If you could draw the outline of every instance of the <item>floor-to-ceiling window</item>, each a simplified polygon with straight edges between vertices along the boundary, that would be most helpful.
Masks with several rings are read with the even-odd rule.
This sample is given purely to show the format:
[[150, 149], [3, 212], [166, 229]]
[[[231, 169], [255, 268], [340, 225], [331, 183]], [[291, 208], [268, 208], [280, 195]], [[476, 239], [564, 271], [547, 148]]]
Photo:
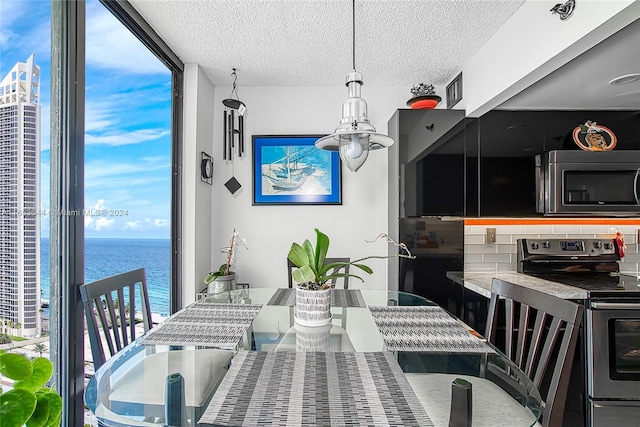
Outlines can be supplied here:
[[171, 247], [170, 243], [172, 155], [171, 125], [172, 71], [139, 40], [98, 0], [88, 0], [86, 12], [85, 123], [85, 282], [90, 282], [112, 275], [140, 268], [145, 268], [152, 312], [165, 316], [170, 313], [170, 297]]
[[[85, 235], [119, 224], [131, 231], [142, 225], [127, 217], [133, 213], [127, 206], [107, 206], [108, 200], [92, 194], [91, 186], [96, 182], [114, 202], [118, 194], [125, 200], [123, 193], [107, 192], [110, 177], [97, 165], [100, 145], [108, 145], [109, 153], [102, 152], [102, 156], [114, 155], [122, 145], [136, 145], [142, 148], [142, 144], [107, 144], [109, 133], [116, 131], [106, 123], [116, 115], [98, 117], [99, 110], [91, 101], [91, 68], [96, 52], [92, 52], [91, 29], [86, 29], [86, 23], [103, 12], [99, 3], [78, 1], [53, 1], [52, 6], [52, 82], [52, 106], [51, 181], [51, 209], [55, 211], [81, 211], [83, 215], [53, 215], [51, 222], [51, 264], [50, 268], [52, 337], [51, 352], [56, 368], [56, 380], [63, 398], [63, 425], [82, 425], [83, 419], [82, 395], [84, 382], [83, 334], [83, 317], [78, 288], [85, 280]], [[168, 235], [170, 239], [170, 312], [180, 306], [179, 260], [180, 184], [180, 162], [182, 65], [179, 60], [126, 2], [102, 1], [103, 5], [151, 51], [159, 58], [169, 72], [165, 85], [171, 90], [170, 118], [163, 120], [170, 125], [159, 138], [166, 137], [164, 150], [170, 153], [153, 155], [153, 148], [147, 148], [149, 156], [137, 154], [142, 163], [138, 164], [140, 169], [163, 163], [160, 156], [169, 156], [164, 165], [170, 176], [163, 181], [169, 184], [171, 199], [164, 218], [159, 216], [148, 218], [157, 225], [168, 225]], [[120, 110], [130, 110], [129, 117], [134, 121], [133, 113], [144, 109], [143, 105], [121, 100]], [[128, 87], [130, 96], [136, 96], [136, 88], [144, 93], [144, 78]], [[149, 128], [154, 129], [154, 123], [146, 123], [145, 131], [133, 132], [140, 140], [150, 136]], [[106, 160], [104, 168], [126, 163], [121, 156]], [[90, 209], [99, 210], [100, 215], [84, 215]], [[112, 95], [123, 94], [115, 90]], [[134, 199], [128, 200], [134, 207]], [[116, 51], [123, 46], [114, 46]]]

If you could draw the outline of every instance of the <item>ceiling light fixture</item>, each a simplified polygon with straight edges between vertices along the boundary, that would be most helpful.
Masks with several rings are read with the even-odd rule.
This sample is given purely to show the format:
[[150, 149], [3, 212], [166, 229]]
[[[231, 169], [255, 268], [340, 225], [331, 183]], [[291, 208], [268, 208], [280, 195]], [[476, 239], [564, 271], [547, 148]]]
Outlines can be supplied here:
[[624, 75], [617, 77], [613, 79], [608, 83], [611, 85], [621, 85], [631, 83], [640, 80], [640, 73], [632, 73], [630, 74]]
[[367, 102], [360, 96], [363, 83], [362, 74], [356, 71], [355, 60], [355, 0], [352, 1], [352, 51], [353, 71], [346, 75], [346, 85], [348, 89], [348, 99], [344, 101], [342, 108], [342, 118], [334, 133], [319, 139], [315, 144], [317, 148], [333, 151], [339, 151], [340, 157], [350, 171], [355, 172], [363, 165], [367, 158], [369, 150], [386, 148], [394, 144], [393, 138], [376, 132], [375, 126], [371, 125], [367, 116]]

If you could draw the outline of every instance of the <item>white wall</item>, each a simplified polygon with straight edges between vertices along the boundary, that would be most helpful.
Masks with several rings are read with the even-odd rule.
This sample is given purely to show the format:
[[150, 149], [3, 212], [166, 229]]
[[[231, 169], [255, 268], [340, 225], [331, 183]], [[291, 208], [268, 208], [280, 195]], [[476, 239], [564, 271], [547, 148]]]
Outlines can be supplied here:
[[[216, 88], [213, 121], [215, 130], [213, 139], [214, 173], [213, 198], [211, 206], [213, 267], [225, 261], [219, 250], [226, 245], [234, 227], [248, 241], [249, 251], [240, 246], [237, 251], [236, 268], [239, 282], [249, 282], [251, 287], [287, 287], [286, 257], [292, 241], [300, 243], [307, 238], [314, 241], [314, 228], [318, 228], [329, 236], [331, 243], [328, 256], [349, 256], [353, 259], [374, 254], [387, 254], [387, 245], [381, 241], [371, 244], [363, 242], [387, 230], [387, 150], [371, 151], [365, 165], [355, 174], [342, 167], [342, 205], [296, 206], [252, 206], [252, 162], [251, 135], [326, 134], [333, 132], [341, 117], [341, 105], [347, 96], [346, 86], [329, 87], [238, 87], [240, 98], [248, 107], [245, 116], [246, 156], [235, 160], [235, 176], [243, 187], [233, 195], [223, 185], [234, 173], [232, 163], [222, 160], [222, 120], [224, 108], [221, 101], [231, 93], [228, 87]], [[368, 104], [371, 123], [382, 133], [387, 133], [387, 122], [397, 108], [403, 108], [410, 97], [409, 87], [369, 87], [365, 84], [361, 94]], [[365, 286], [355, 282], [349, 284], [355, 288], [362, 286], [373, 289], [386, 289], [387, 268], [385, 260], [372, 260], [368, 262], [375, 274], [367, 276]]]
[[640, 17], [640, 3], [636, 0], [578, 0], [572, 17], [564, 21], [560, 20], [559, 15], [550, 14], [550, 10], [559, 0], [528, 0], [472, 58], [463, 68], [463, 98], [456, 108], [466, 108], [467, 116], [478, 117], [531, 85]]
[[203, 150], [211, 155], [212, 149], [215, 88], [197, 64], [186, 64], [184, 74], [184, 91], [183, 170], [183, 188], [182, 249], [183, 303], [187, 304], [194, 301], [196, 293], [204, 287], [202, 279], [210, 271], [212, 219], [211, 207], [213, 187], [200, 181], [200, 154]]

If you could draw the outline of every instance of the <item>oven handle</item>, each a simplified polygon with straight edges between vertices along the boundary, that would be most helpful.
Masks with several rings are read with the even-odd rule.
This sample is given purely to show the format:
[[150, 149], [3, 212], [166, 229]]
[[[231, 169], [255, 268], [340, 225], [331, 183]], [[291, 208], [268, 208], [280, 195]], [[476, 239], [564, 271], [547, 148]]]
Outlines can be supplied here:
[[640, 303], [621, 303], [599, 302], [591, 302], [591, 308], [596, 309], [624, 310], [640, 310]]

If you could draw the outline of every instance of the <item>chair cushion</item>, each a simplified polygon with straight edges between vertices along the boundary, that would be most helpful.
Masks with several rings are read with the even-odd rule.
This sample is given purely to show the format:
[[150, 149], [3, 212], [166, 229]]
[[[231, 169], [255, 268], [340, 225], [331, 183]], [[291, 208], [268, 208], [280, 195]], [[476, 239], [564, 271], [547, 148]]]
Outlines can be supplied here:
[[114, 401], [158, 405], [164, 405], [166, 377], [170, 374], [179, 373], [184, 377], [185, 391], [185, 402], [186, 406], [200, 407], [204, 405], [215, 387], [220, 382], [226, 371], [233, 352], [228, 350], [210, 349], [199, 349], [195, 350], [181, 350], [157, 353], [148, 355], [133, 366], [113, 382], [111, 389], [110, 400]]
[[521, 405], [496, 384], [484, 378], [464, 375], [444, 374], [407, 373], [406, 376], [416, 395], [436, 427], [441, 426], [447, 427], [449, 423], [451, 400], [451, 384], [457, 377], [472, 383], [472, 422], [474, 427], [506, 427], [531, 426], [535, 420], [534, 415], [525, 407]]

